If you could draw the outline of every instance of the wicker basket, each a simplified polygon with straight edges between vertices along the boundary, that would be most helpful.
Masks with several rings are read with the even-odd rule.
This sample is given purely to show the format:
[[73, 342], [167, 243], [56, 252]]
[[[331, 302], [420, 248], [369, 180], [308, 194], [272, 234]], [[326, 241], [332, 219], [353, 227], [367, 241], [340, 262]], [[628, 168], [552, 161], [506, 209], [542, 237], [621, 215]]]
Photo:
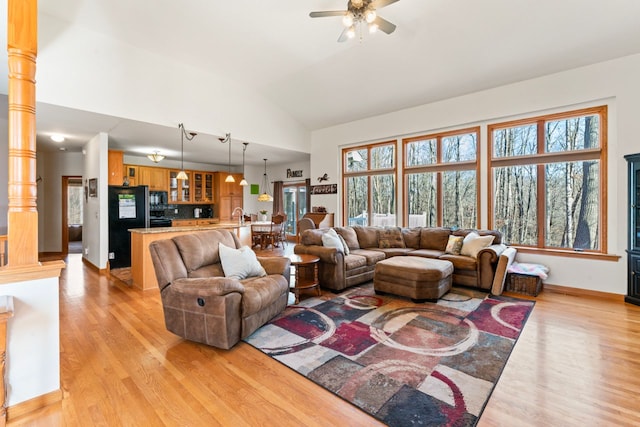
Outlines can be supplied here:
[[513, 273], [508, 273], [507, 282], [507, 291], [520, 293], [532, 296], [537, 296], [542, 289], [542, 279], [538, 276]]

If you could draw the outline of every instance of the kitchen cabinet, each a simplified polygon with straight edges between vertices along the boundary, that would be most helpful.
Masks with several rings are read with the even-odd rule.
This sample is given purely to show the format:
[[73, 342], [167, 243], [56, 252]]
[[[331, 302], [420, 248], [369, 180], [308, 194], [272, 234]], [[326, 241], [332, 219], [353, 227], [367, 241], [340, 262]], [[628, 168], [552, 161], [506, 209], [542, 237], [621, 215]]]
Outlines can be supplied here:
[[131, 186], [137, 186], [139, 181], [139, 166], [135, 165], [124, 165], [124, 172], [125, 176], [128, 180], [128, 185]]
[[233, 210], [236, 208], [243, 208], [244, 187], [239, 185], [242, 178], [242, 174], [232, 174], [235, 179], [235, 183], [227, 183], [225, 180], [228, 174], [227, 172], [215, 172], [214, 177], [214, 199], [216, 212], [214, 216], [218, 217], [220, 221], [230, 221], [237, 220], [239, 213], [237, 213], [235, 219], [232, 215]]
[[167, 169], [163, 168], [153, 167], [139, 166], [138, 169], [139, 178], [136, 185], [146, 185], [149, 187], [149, 191], [167, 191], [168, 178], [167, 177]]
[[115, 150], [108, 150], [108, 185], [117, 185], [119, 186], [123, 184], [123, 179], [124, 175], [123, 168], [123, 151]]
[[193, 203], [212, 203], [214, 199], [213, 198], [213, 189], [214, 173], [210, 172], [193, 171]]
[[177, 227], [194, 226], [198, 225], [196, 219], [173, 219], [172, 222], [172, 227]]
[[191, 203], [191, 184], [193, 172], [187, 170], [186, 172], [188, 179], [184, 180], [176, 179], [179, 172], [178, 170], [169, 170], [168, 175], [169, 173], [169, 203]]

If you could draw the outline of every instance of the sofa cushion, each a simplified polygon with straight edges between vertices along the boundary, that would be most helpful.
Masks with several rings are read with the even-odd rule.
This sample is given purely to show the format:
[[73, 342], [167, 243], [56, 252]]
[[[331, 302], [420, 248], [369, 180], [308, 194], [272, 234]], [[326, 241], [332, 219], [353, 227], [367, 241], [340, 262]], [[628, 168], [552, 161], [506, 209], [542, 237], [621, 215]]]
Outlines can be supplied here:
[[354, 226], [353, 228], [356, 232], [360, 248], [378, 248], [378, 227], [362, 226]]
[[495, 236], [491, 235], [481, 236], [474, 232], [469, 232], [464, 238], [463, 243], [460, 254], [476, 258], [479, 252], [484, 248], [490, 246], [495, 238]]
[[448, 241], [445, 251], [445, 253], [456, 255], [459, 255], [461, 251], [463, 243], [464, 237], [460, 236], [452, 235], [450, 235]]
[[219, 242], [219, 254], [225, 277], [233, 277], [241, 280], [250, 277], [259, 277], [266, 276], [266, 272], [262, 266], [258, 261], [255, 253], [249, 247], [244, 246], [239, 249], [231, 248]]
[[342, 243], [335, 229], [331, 228], [325, 232], [322, 236], [322, 245], [325, 247], [336, 248], [340, 252], [344, 252], [344, 248]]
[[400, 256], [411, 255], [414, 250], [413, 248], [379, 248], [375, 251], [379, 251], [384, 253], [386, 258], [388, 258], [396, 256]]
[[420, 243], [421, 227], [415, 227], [413, 228], [402, 228], [401, 230], [405, 244], [405, 247], [410, 248], [418, 249], [420, 247]]
[[235, 242], [231, 233], [227, 230], [211, 230], [209, 231], [201, 231], [194, 233], [176, 236], [172, 238], [179, 250], [182, 259], [189, 273], [202, 267], [220, 262], [218, 244], [221, 243], [229, 247], [235, 248]]
[[483, 236], [491, 235], [495, 237], [493, 243], [494, 244], [502, 244], [502, 232], [495, 230], [486, 230], [464, 229], [457, 229], [452, 234], [459, 236], [465, 236], [471, 232], [476, 232], [478, 235]]
[[379, 230], [378, 241], [378, 248], [404, 248], [405, 245], [401, 230], [399, 227], [386, 227], [383, 229]]
[[367, 260], [366, 265], [371, 266], [375, 265], [379, 261], [383, 260], [387, 257], [384, 252], [377, 250], [362, 249], [359, 249], [351, 251], [351, 255], [358, 255], [362, 256]]
[[344, 261], [345, 265], [345, 269], [348, 271], [358, 268], [365, 267], [367, 264], [367, 259], [365, 256], [352, 254], [344, 257]]
[[358, 237], [355, 231], [352, 227], [336, 227], [335, 229], [338, 234], [342, 236], [350, 249], [359, 249], [360, 247], [358, 240]]
[[439, 227], [441, 228], [422, 228], [420, 235], [420, 249], [433, 249], [443, 251], [445, 251], [448, 242], [448, 238], [452, 231], [448, 228]]
[[283, 275], [269, 275], [266, 276], [248, 279], [241, 282], [244, 286], [245, 290], [242, 300], [242, 317], [244, 318], [260, 311], [276, 302], [287, 290], [288, 284]]
[[442, 250], [430, 249], [418, 249], [412, 251], [408, 253], [408, 255], [425, 257], [428, 258], [438, 258], [445, 254], [446, 253]]
[[452, 262], [454, 269], [459, 270], [465, 270], [476, 271], [477, 267], [477, 262], [476, 258], [460, 255], [444, 254], [438, 258]]
[[308, 230], [304, 230], [301, 235], [301, 244], [309, 246], [315, 245], [316, 246], [323, 246], [322, 239], [323, 234], [328, 230], [325, 229], [310, 229]]

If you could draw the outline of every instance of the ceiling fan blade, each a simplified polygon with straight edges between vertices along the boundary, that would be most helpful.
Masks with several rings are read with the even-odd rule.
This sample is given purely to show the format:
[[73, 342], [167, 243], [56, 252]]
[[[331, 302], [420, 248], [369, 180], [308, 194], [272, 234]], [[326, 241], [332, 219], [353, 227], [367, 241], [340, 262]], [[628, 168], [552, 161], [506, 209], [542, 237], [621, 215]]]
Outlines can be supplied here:
[[310, 12], [309, 16], [312, 18], [322, 17], [343, 16], [346, 14], [346, 11], [342, 10], [344, 11], [326, 11]]
[[390, 34], [394, 32], [396, 28], [396, 25], [378, 16], [373, 22], [373, 23], [377, 24], [379, 29], [387, 34]]
[[340, 42], [344, 42], [348, 40], [348, 35], [347, 35], [349, 28], [345, 28], [340, 35], [337, 41]]
[[385, 7], [398, 1], [400, 0], [375, 0], [371, 2], [370, 7], [372, 7], [375, 9], [379, 9]]

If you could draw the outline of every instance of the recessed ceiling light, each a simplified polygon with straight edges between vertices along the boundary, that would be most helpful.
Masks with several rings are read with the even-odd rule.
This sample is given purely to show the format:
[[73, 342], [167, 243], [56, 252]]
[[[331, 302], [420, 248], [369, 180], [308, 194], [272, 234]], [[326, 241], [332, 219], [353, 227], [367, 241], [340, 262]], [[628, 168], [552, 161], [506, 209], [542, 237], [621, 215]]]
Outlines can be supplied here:
[[64, 141], [65, 140], [64, 136], [57, 134], [53, 134], [49, 137], [55, 142], [57, 142], [59, 143]]

